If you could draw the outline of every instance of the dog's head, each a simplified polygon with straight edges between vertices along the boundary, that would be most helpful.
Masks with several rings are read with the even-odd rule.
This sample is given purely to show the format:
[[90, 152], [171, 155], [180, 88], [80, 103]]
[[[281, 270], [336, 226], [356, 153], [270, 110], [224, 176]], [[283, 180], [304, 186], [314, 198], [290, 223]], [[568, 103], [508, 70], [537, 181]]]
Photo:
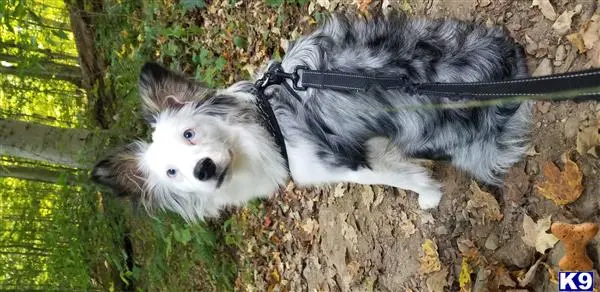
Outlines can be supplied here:
[[92, 171], [92, 179], [101, 184], [109, 186], [121, 194], [139, 195], [143, 204], [147, 207], [156, 207], [177, 212], [188, 221], [192, 221], [216, 214], [222, 206], [247, 200], [232, 190], [238, 179], [255, 175], [249, 164], [257, 154], [245, 144], [263, 130], [257, 127], [252, 94], [238, 89], [219, 91], [206, 89], [199, 83], [190, 80], [157, 64], [149, 63], [142, 68], [140, 79], [140, 90], [144, 115], [153, 128], [152, 141], [148, 143], [139, 141], [131, 144], [99, 161]]

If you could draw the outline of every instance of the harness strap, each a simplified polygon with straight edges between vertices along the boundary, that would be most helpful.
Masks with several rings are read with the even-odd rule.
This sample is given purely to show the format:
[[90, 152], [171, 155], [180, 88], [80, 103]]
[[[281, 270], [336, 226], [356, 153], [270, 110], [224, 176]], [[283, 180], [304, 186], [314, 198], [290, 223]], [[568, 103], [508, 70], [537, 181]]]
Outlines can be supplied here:
[[289, 164], [286, 146], [284, 138], [280, 127], [268, 98], [264, 93], [264, 89], [269, 85], [271, 81], [267, 80], [260, 79], [256, 81], [255, 86], [257, 96], [256, 103], [257, 109], [260, 116], [260, 122], [263, 127], [269, 132], [273, 139], [280, 149], [280, 153], [284, 160], [289, 171]]

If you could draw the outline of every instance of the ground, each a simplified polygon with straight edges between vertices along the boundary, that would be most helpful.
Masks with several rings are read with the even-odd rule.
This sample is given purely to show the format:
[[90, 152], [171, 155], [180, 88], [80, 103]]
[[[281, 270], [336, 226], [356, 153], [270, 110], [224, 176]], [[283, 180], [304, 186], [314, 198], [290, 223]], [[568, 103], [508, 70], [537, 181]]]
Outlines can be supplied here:
[[[556, 291], [556, 275], [558, 261], [564, 253], [562, 242], [554, 245], [553, 236], [543, 235], [550, 243], [539, 252], [528, 243], [529, 231], [524, 231], [524, 220], [533, 219], [538, 232], [545, 233], [549, 226], [542, 223], [550, 216], [551, 222], [561, 221], [570, 223], [599, 222], [600, 216], [600, 161], [590, 153], [576, 149], [578, 136], [598, 134], [594, 127], [600, 118], [600, 103], [537, 102], [535, 106], [531, 148], [524, 159], [509, 171], [503, 188], [491, 189], [475, 183], [465, 174], [447, 165], [437, 163], [433, 165], [434, 175], [444, 183], [444, 196], [438, 209], [431, 211], [418, 210], [415, 194], [387, 187], [340, 184], [336, 186], [300, 190], [291, 183], [272, 199], [262, 202], [258, 212], [239, 210], [237, 216], [247, 225], [243, 247], [238, 253], [242, 267], [236, 283], [237, 289], [252, 291], [478, 291], [494, 291], [514, 289], [522, 291]], [[600, 45], [577, 41], [577, 32], [583, 32], [591, 26], [590, 21], [597, 8], [597, 1], [539, 0], [540, 5], [532, 7], [532, 1], [491, 0], [467, 0], [453, 1], [432, 0], [428, 1], [382, 1], [413, 14], [431, 17], [455, 17], [489, 25], [504, 24], [515, 39], [526, 47], [531, 72], [539, 75], [584, 69], [600, 65]], [[583, 174], [583, 193], [576, 201], [561, 206], [541, 195], [544, 181], [552, 179], [548, 169], [553, 163], [577, 176]], [[325, 10], [342, 6], [355, 7], [359, 4], [368, 5], [370, 11], [379, 9], [383, 3], [376, 1], [348, 1], [320, 0], [313, 5]], [[587, 247], [596, 268], [600, 266], [600, 234]], [[568, 18], [560, 15], [573, 10], [572, 24], [565, 29], [553, 25], [557, 16], [561, 25]], [[282, 32], [282, 39], [299, 32], [290, 29]], [[311, 28], [298, 17], [304, 32]], [[548, 10], [548, 4], [555, 9], [554, 17]], [[301, 16], [310, 14], [302, 9]]]

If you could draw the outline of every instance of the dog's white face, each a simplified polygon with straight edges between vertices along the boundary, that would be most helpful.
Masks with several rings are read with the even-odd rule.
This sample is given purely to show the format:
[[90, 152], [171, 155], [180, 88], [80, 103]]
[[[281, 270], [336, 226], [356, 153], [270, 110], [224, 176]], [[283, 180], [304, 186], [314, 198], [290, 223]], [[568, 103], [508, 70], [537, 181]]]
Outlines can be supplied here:
[[219, 210], [228, 205], [240, 205], [253, 198], [270, 194], [288, 177], [285, 164], [269, 134], [258, 121], [254, 97], [247, 90], [249, 84], [235, 85], [224, 91], [210, 90], [195, 82], [155, 64], [148, 64], [141, 69], [140, 90], [145, 115], [152, 127], [152, 138], [150, 143], [140, 141], [130, 144], [97, 163], [92, 173], [92, 180], [115, 189], [120, 195], [138, 196], [144, 206], [151, 208], [168, 209], [177, 213], [189, 221], [201, 220], [205, 217], [217, 215]]
[[234, 142], [226, 125], [217, 118], [205, 115], [194, 114], [193, 110], [187, 106], [179, 110], [161, 113], [157, 118], [152, 135], [152, 139], [141, 159], [141, 166], [143, 171], [148, 173], [148, 180], [161, 185], [175, 193], [194, 193], [198, 195], [211, 194], [227, 183], [233, 171], [232, 167]]

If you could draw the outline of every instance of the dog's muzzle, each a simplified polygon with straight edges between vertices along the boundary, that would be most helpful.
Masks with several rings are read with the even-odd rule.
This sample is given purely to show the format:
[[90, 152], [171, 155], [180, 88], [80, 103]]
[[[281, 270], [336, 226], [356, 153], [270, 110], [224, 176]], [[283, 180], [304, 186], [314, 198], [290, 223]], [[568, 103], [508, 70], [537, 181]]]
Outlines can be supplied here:
[[193, 172], [195, 177], [199, 180], [204, 181], [214, 178], [216, 176], [217, 168], [217, 167], [213, 160], [209, 158], [204, 158], [197, 162]]

